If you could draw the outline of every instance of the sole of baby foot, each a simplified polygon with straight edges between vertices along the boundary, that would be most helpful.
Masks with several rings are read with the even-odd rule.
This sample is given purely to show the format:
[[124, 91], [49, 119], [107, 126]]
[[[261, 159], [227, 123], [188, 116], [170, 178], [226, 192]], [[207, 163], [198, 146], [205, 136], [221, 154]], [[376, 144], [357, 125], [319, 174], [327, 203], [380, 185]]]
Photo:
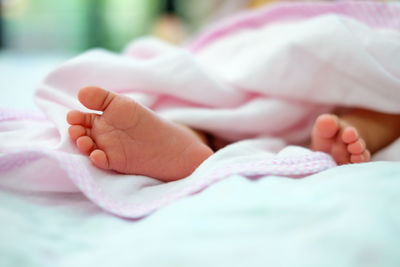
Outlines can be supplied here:
[[82, 153], [87, 155], [96, 167], [107, 170], [112, 170], [126, 174], [144, 175], [164, 181], [172, 181], [181, 179], [188, 176], [205, 160], [213, 154], [212, 150], [200, 140], [198, 136], [188, 128], [161, 118], [157, 114], [129, 98], [97, 87], [86, 87], [79, 90], [78, 99], [86, 108], [97, 111], [101, 111], [101, 114], [93, 113], [86, 113], [76, 110], [70, 111], [67, 115], [67, 122], [71, 125], [69, 129], [69, 135]]
[[370, 161], [370, 153], [366, 146], [364, 139], [359, 134], [356, 128], [348, 124], [337, 116], [332, 114], [323, 114], [317, 118], [313, 127], [311, 141], [311, 150], [320, 151], [330, 154], [336, 162], [338, 164], [361, 163]]

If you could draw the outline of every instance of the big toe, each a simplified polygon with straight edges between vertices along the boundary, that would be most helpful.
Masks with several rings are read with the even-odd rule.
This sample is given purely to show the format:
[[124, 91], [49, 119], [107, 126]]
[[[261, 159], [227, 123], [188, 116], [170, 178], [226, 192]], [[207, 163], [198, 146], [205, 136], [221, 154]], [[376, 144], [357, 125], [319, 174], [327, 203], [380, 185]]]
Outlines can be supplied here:
[[93, 110], [104, 111], [116, 96], [115, 94], [111, 92], [98, 87], [88, 86], [90, 87], [85, 87], [80, 90], [78, 94], [78, 98], [81, 103], [86, 107]]
[[320, 137], [325, 138], [331, 138], [335, 136], [339, 130], [340, 129], [339, 120], [337, 116], [336, 115], [328, 114], [321, 114], [317, 119], [314, 126], [315, 131]]

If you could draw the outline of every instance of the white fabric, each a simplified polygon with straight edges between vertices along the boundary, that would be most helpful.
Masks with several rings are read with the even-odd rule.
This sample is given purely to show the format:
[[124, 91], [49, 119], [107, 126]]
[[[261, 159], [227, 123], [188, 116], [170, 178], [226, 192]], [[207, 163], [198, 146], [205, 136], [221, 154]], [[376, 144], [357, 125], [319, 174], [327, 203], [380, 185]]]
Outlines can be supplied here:
[[[0, 216], [2, 220], [0, 248], [0, 264], [7, 267], [36, 266], [46, 267], [93, 266], [103, 267], [114, 266], [126, 267], [131, 266], [161, 267], [184, 266], [253, 266], [312, 267], [329, 266], [354, 267], [361, 266], [382, 267], [397, 267], [400, 263], [398, 249], [400, 245], [400, 215], [399, 211], [400, 163], [377, 162], [365, 164], [342, 166], [302, 179], [287, 179], [280, 177], [270, 177], [252, 181], [239, 176], [233, 176], [194, 196], [183, 199], [157, 212], [144, 220], [138, 221], [121, 219], [104, 212], [78, 193], [44, 193], [31, 195], [0, 192]], [[43, 205], [50, 201], [52, 205]]]
[[[152, 39], [139, 40], [127, 48], [125, 56], [98, 50], [90, 51], [69, 61], [52, 71], [38, 88], [35, 100], [55, 128], [36, 127], [40, 120], [31, 127], [23, 121], [18, 122], [8, 121], [2, 123], [2, 136], [9, 141], [0, 145], [3, 175], [14, 179], [0, 179], [1, 185], [13, 188], [31, 188], [37, 190], [71, 191], [80, 190], [90, 199], [105, 209], [121, 216], [137, 218], [148, 214], [186, 195], [195, 193], [235, 172], [250, 177], [271, 174], [287, 176], [302, 176], [326, 169], [334, 165], [328, 159], [310, 152], [288, 149], [275, 154], [288, 143], [303, 143], [309, 138], [313, 122], [320, 113], [328, 111], [337, 105], [366, 107], [387, 112], [400, 112], [400, 82], [399, 77], [400, 61], [393, 61], [400, 46], [400, 34], [396, 31], [371, 28], [351, 18], [335, 15], [324, 15], [300, 21], [268, 24], [257, 27], [237, 30], [234, 34], [219, 37], [195, 54]], [[165, 118], [216, 134], [231, 140], [258, 138], [229, 146], [206, 160], [191, 176], [179, 181], [163, 184], [149, 177], [131, 175], [122, 177], [116, 173], [103, 171], [92, 166], [88, 158], [77, 151], [67, 132], [66, 113], [72, 109], [83, 109], [76, 96], [79, 89], [89, 85], [95, 85], [127, 95], [152, 108]], [[400, 160], [398, 145], [388, 147], [379, 159]], [[28, 173], [43, 173], [40, 179], [26, 179]], [[294, 162], [289, 168], [285, 162]]]

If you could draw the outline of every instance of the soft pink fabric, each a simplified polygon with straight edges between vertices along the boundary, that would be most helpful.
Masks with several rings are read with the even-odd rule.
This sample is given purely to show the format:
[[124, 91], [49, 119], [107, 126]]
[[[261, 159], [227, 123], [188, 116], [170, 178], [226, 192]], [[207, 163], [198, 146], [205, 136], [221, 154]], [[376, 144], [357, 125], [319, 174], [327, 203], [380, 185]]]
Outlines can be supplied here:
[[[172, 192], [165, 191], [161, 190], [156, 196], [150, 200], [132, 205], [132, 203], [121, 201], [111, 197], [96, 183], [96, 179], [81, 159], [58, 151], [42, 151], [38, 150], [34, 151], [25, 150], [20, 152], [8, 153], [1, 157], [0, 168], [0, 172], [3, 176], [13, 171], [28, 167], [36, 161], [41, 160], [47, 164], [57, 165], [60, 168], [58, 173], [54, 173], [52, 179], [57, 179], [57, 175], [61, 174], [72, 181], [88, 198], [106, 210], [121, 216], [128, 217], [140, 217], [170, 203], [175, 200], [198, 192], [216, 182], [233, 175], [242, 175], [246, 177], [253, 178], [270, 175], [293, 177], [302, 177], [322, 171], [335, 165], [331, 158], [327, 155], [322, 153], [310, 153], [309, 155], [295, 156], [289, 156], [281, 158], [272, 158], [244, 163], [236, 163], [223, 165], [204, 176], [190, 182], [186, 186]], [[59, 179], [58, 182], [70, 182]]]
[[338, 2], [334, 4], [326, 2], [301, 2], [273, 3], [261, 9], [242, 13], [214, 26], [190, 44], [190, 48], [193, 52], [197, 52], [212, 42], [229, 34], [248, 28], [255, 28], [279, 21], [293, 21], [305, 19], [326, 14], [334, 14], [347, 16], [360, 21], [372, 27], [388, 28], [400, 30], [400, 7], [393, 5], [384, 5], [375, 1], [346, 1], [344, 2]]
[[[400, 60], [395, 60], [400, 53], [400, 35], [397, 30], [400, 11], [397, 5], [392, 4], [352, 3], [276, 5], [259, 11], [246, 13], [212, 28], [194, 42], [191, 51], [171, 46], [154, 39], [137, 40], [127, 47], [125, 56], [98, 50], [90, 51], [65, 63], [50, 73], [38, 88], [35, 99], [45, 116], [2, 109], [0, 115], [0, 187], [31, 191], [83, 192], [91, 201], [110, 212], [123, 217], [140, 218], [175, 200], [200, 191], [216, 182], [234, 175], [255, 179], [271, 175], [290, 177], [303, 177], [336, 166], [329, 155], [286, 144], [304, 143], [309, 137], [313, 121], [320, 113], [331, 111], [334, 106], [359, 106], [383, 111], [400, 113]], [[191, 176], [177, 182], [163, 183], [149, 177], [118, 174], [93, 167], [87, 156], [80, 154], [68, 136], [65, 115], [71, 109], [84, 109], [75, 98], [79, 88], [89, 85], [97, 85], [128, 96], [153, 109], [165, 118], [216, 134], [233, 141], [244, 140], [225, 147], [204, 162]], [[400, 155], [398, 145], [389, 147], [380, 160], [400, 160], [396, 155]]]
[[13, 120], [20, 120], [24, 119], [29, 120], [45, 120], [46, 118], [43, 113], [42, 113], [38, 111], [25, 111], [17, 109], [5, 108], [0, 108], [0, 121]]

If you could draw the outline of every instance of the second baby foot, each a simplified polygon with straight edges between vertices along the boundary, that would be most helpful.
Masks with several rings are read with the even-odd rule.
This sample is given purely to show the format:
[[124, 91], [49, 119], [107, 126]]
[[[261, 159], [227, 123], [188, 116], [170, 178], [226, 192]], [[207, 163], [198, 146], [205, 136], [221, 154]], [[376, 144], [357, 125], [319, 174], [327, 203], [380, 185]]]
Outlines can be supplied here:
[[149, 176], [164, 181], [171, 181], [180, 179], [189, 175], [207, 158], [213, 153], [211, 149], [203, 143], [189, 128], [164, 120], [148, 109], [131, 99], [97, 87], [87, 87], [79, 90], [78, 99], [83, 105], [89, 109], [103, 112], [102, 114], [92, 113], [85, 113], [75, 110], [69, 112], [66, 119], [70, 125], [69, 135], [76, 143], [79, 150], [89, 156], [93, 164], [101, 169], [112, 170], [122, 173]]
[[356, 128], [349, 125], [335, 115], [331, 114], [323, 114], [318, 117], [314, 125], [312, 132], [311, 149], [324, 152], [329, 153], [338, 164], [357, 163], [368, 162], [370, 159], [370, 153], [366, 146], [364, 139], [360, 137]]

